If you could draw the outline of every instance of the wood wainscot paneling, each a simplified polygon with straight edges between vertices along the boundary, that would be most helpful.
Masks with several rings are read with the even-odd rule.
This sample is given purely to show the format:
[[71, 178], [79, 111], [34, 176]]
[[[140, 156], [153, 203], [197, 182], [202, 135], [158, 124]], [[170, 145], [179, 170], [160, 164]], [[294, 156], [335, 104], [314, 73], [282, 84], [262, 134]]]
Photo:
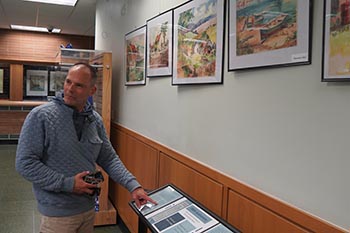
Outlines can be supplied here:
[[[142, 142], [126, 134], [112, 128], [112, 136], [111, 140], [113, 145], [117, 149], [124, 164], [128, 169], [137, 179], [143, 187], [145, 189], [152, 190], [157, 188], [157, 180], [158, 154], [157, 150]], [[123, 220], [131, 232], [137, 232], [138, 228], [138, 218], [137, 216], [128, 204], [131, 199], [129, 192], [118, 184], [111, 180], [110, 188], [111, 186], [111, 199], [118, 210], [118, 214]]]
[[231, 190], [229, 191], [228, 212], [228, 222], [233, 225], [237, 227], [241, 232], [248, 233], [279, 233], [283, 232], [290, 233], [304, 233], [311, 232], [293, 223], [273, 212], [248, 199], [237, 193]]
[[[116, 207], [118, 212], [118, 216], [120, 216], [120, 213], [123, 213], [123, 216], [121, 216], [126, 225], [128, 226], [132, 223], [129, 223], [130, 221], [125, 213], [128, 211], [128, 207], [125, 205], [123, 205], [123, 202], [128, 202], [130, 199], [130, 195], [126, 190], [111, 179], [109, 179], [109, 197], [114, 206]], [[122, 161], [124, 161], [126, 156], [126, 142], [127, 134], [112, 127], [111, 130], [111, 142], [118, 155]], [[120, 203], [122, 204], [117, 204]]]
[[159, 172], [159, 185], [161, 186], [170, 183], [174, 184], [176, 186], [219, 216], [221, 216], [222, 211], [223, 195], [223, 185], [204, 175], [199, 173], [191, 168], [191, 164], [185, 165], [177, 161], [163, 153], [160, 153]]
[[[156, 188], [151, 186], [158, 183], [159, 187], [168, 183], [172, 183], [222, 218], [245, 233], [301, 233], [305, 232], [324, 233], [346, 233], [346, 231], [330, 223], [265, 193], [259, 190], [196, 161], [136, 132], [117, 124], [112, 124], [112, 138], [115, 146], [128, 167], [139, 178], [146, 178], [144, 179], [139, 179], [146, 188]], [[113, 192], [114, 199], [118, 199], [115, 203], [118, 209], [121, 207], [129, 210], [128, 214], [121, 215], [122, 218], [132, 232], [137, 232], [137, 221], [136, 214], [132, 213], [131, 208], [125, 206], [130, 199], [122, 192]]]
[[[255, 214], [268, 220], [263, 222], [266, 226], [261, 229], [278, 229], [272, 232], [285, 232], [282, 230], [290, 227], [289, 223], [294, 225], [293, 232], [337, 233], [344, 233], [347, 232], [330, 223], [306, 212], [279, 199], [252, 187], [247, 184], [226, 176], [222, 181], [226, 184], [229, 189], [227, 208], [227, 221], [232, 224], [236, 224], [239, 222], [244, 229], [249, 225], [254, 226], [256, 225], [256, 216], [249, 214], [245, 214], [243, 211], [249, 210]], [[240, 205], [242, 208], [239, 212], [242, 214], [237, 221], [238, 216], [232, 214], [237, 210], [233, 209]], [[257, 231], [263, 233], [270, 233], [268, 230], [266, 231]], [[235, 200], [236, 204], [232, 204]], [[256, 204], [253, 207], [252, 203]], [[297, 228], [298, 225], [301, 229]], [[250, 232], [256, 232], [254, 231], [247, 231]], [[237, 199], [239, 203], [237, 205]], [[276, 218], [278, 216], [281, 218]]]

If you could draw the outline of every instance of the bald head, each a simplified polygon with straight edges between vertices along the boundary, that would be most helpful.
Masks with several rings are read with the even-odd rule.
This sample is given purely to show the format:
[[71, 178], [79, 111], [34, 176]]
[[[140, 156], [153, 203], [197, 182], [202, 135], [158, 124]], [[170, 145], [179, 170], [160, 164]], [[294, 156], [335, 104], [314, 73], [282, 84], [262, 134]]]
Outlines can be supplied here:
[[88, 97], [93, 95], [96, 91], [96, 73], [93, 67], [85, 63], [77, 63], [70, 68], [64, 83], [64, 102], [68, 105], [78, 110], [78, 111], [82, 111], [87, 101]]
[[95, 68], [88, 64], [89, 63], [78, 62], [80, 63], [75, 63], [70, 69], [70, 70], [81, 69], [85, 69], [89, 72], [91, 79], [91, 85], [95, 85], [96, 84], [97, 76]]

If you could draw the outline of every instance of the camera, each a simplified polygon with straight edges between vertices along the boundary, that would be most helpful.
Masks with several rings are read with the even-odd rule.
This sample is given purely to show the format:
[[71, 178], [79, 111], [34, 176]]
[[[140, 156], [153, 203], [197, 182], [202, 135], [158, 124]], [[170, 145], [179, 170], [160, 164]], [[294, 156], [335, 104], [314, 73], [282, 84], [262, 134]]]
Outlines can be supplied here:
[[[88, 183], [96, 185], [103, 182], [104, 180], [104, 179], [103, 175], [101, 171], [96, 171], [93, 173], [91, 173], [83, 177], [83, 180]], [[94, 196], [95, 195], [99, 196], [101, 188], [98, 187], [93, 189], [95, 191], [90, 195]]]
[[50, 25], [47, 27], [47, 30], [49, 34], [53, 32], [54, 27]]

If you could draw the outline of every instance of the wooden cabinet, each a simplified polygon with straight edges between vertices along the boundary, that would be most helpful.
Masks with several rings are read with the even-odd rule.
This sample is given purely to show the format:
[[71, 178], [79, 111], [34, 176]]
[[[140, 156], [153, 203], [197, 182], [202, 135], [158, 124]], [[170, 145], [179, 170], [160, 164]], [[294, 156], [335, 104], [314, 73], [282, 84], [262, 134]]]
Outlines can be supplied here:
[[[111, 139], [112, 143], [116, 149], [119, 156], [128, 169], [138, 180], [145, 190], [152, 190], [158, 187], [157, 181], [158, 159], [159, 155], [158, 151], [133, 137], [114, 128], [112, 128], [112, 132], [113, 138]], [[110, 183], [110, 196], [112, 201], [118, 210], [118, 214], [131, 232], [137, 232], [138, 228], [138, 217], [128, 204], [131, 199], [130, 193], [120, 185], [112, 181]]]

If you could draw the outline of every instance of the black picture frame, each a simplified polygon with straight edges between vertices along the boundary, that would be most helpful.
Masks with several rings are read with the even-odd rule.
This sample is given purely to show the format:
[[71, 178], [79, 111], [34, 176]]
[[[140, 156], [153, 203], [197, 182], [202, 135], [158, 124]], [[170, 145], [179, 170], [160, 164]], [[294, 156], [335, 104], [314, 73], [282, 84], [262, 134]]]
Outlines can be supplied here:
[[237, 0], [229, 0], [229, 7], [228, 12], [229, 16], [228, 51], [228, 71], [232, 71], [257, 68], [305, 65], [311, 64], [312, 19], [312, 0], [300, 0], [258, 1], [249, 2]]

